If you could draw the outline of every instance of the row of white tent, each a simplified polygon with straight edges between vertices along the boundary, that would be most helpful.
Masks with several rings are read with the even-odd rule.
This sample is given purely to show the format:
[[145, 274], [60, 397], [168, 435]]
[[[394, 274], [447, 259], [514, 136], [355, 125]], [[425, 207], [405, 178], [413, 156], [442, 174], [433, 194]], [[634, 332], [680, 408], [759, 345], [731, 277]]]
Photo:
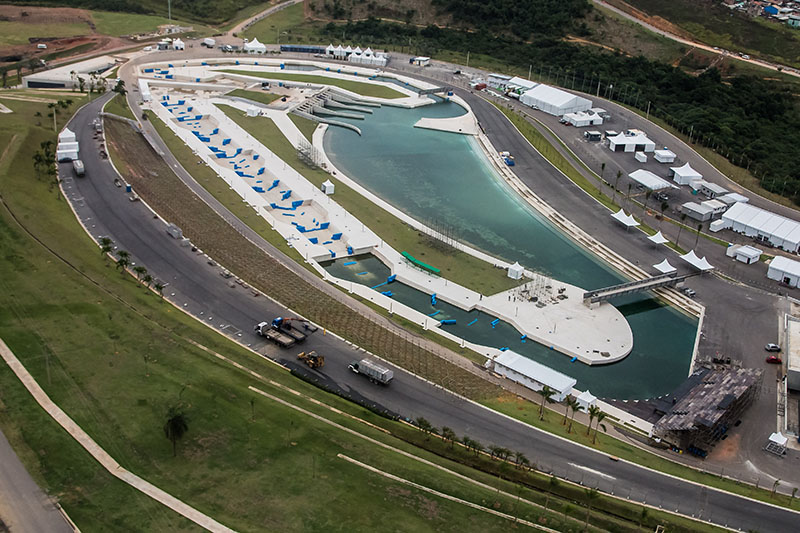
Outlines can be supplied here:
[[68, 128], [66, 126], [58, 136], [58, 142], [56, 152], [56, 158], [58, 162], [67, 161], [72, 161], [79, 158], [79, 145], [75, 133]]
[[266, 53], [267, 48], [265, 44], [259, 42], [257, 38], [253, 38], [253, 39], [249, 41], [244, 43], [243, 48], [245, 52], [252, 54], [262, 54]]
[[346, 59], [350, 62], [374, 66], [385, 66], [388, 60], [388, 56], [385, 53], [375, 52], [369, 47], [363, 50], [359, 47], [352, 48], [351, 46], [343, 47], [339, 45], [335, 47], [331, 44], [325, 49], [326, 55], [338, 59]]
[[722, 229], [731, 229], [736, 232], [768, 242], [774, 246], [790, 252], [797, 253], [800, 248], [800, 223], [768, 211], [759, 208], [746, 203], [738, 202], [729, 208], [722, 216], [721, 220], [712, 224], [711, 231], [718, 231]]

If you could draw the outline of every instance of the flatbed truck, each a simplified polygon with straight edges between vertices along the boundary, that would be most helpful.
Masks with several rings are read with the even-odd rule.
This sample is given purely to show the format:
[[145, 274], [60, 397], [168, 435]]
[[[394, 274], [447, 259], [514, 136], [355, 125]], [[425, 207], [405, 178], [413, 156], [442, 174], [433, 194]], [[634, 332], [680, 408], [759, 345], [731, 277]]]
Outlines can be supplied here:
[[384, 385], [388, 385], [393, 378], [393, 371], [375, 362], [368, 359], [364, 359], [359, 361], [354, 361], [349, 364], [348, 368], [355, 373], [366, 376], [370, 381]]
[[287, 348], [293, 346], [297, 341], [293, 337], [286, 334], [281, 331], [268, 322], [261, 322], [255, 326], [256, 333], [265, 338], [273, 342], [283, 348]]
[[[307, 332], [312, 332], [317, 328], [309, 326], [307, 322], [297, 318], [287, 318], [277, 317], [272, 322], [272, 327], [291, 337], [298, 343], [303, 342], [308, 336]], [[303, 329], [298, 328], [294, 324], [297, 322], [303, 322]]]

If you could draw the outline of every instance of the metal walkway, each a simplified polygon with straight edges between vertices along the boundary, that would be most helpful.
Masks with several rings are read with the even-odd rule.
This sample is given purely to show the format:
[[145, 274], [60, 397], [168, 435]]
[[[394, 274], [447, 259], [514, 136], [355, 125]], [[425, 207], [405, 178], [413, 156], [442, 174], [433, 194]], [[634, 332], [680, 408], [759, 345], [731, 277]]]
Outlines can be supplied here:
[[585, 292], [583, 298], [585, 303], [596, 303], [620, 296], [674, 285], [690, 277], [697, 275], [699, 273], [692, 273], [679, 276], [675, 272], [652, 277], [641, 280], [630, 282]]
[[419, 93], [420, 96], [431, 94], [447, 92], [453, 91], [453, 87], [437, 87], [435, 88], [420, 90]]

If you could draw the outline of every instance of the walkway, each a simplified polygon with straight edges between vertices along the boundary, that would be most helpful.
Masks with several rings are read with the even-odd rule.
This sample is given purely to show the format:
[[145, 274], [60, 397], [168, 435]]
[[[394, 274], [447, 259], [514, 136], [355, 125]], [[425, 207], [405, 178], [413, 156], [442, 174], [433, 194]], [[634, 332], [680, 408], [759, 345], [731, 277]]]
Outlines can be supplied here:
[[103, 449], [76, 423], [62, 410], [53, 402], [4, 342], [0, 338], [0, 355], [42, 408], [88, 452], [112, 475], [192, 521], [207, 530], [215, 532], [234, 532], [229, 528], [223, 525], [180, 500], [167, 493], [124, 468], [118, 463]]

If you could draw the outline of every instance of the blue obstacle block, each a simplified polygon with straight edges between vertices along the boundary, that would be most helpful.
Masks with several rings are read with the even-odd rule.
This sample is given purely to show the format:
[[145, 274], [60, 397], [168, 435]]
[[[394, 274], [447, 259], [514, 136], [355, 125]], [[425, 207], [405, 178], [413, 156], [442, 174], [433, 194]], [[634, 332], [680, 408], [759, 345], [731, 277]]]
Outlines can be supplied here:
[[241, 163], [240, 164], [244, 162], [245, 160], [245, 158], [243, 158], [237, 163]]
[[239, 65], [240, 64], [239, 60], [236, 60], [235, 63], [235, 65]]
[[164, 101], [162, 101], [161, 104], [164, 107], [168, 107], [168, 102]]
[[168, 64], [169, 69], [170, 68], [174, 68], [173, 64]]
[[431, 296], [431, 305], [434, 306], [435, 306], [437, 302], [436, 293], [433, 293]]
[[328, 229], [330, 222], [325, 222], [321, 224], [320, 225], [319, 229], [321, 230]]
[[494, 326], [501, 320], [498, 318], [497, 318], [495, 319], [491, 322], [491, 325]]
[[165, 76], [165, 79], [173, 79], [173, 75], [171, 74], [169, 74]]
[[264, 191], [265, 190], [261, 187], [257, 186], [253, 186], [252, 189], [257, 192], [263, 193]]
[[336, 253], [334, 251], [330, 250], [329, 251], [331, 255], [331, 258], [335, 258], [336, 257]]
[[260, 155], [258, 154], [254, 154], [253, 156], [253, 160], [255, 161], [259, 159]]
[[353, 248], [351, 246], [347, 246], [347, 253], [349, 254], [353, 254]]
[[573, 357], [571, 360], [571, 364], [572, 363], [576, 362], [578, 358], [577, 357]]
[[211, 133], [210, 135], [214, 135], [219, 133], [219, 128], [214, 128]]
[[527, 334], [523, 334], [520, 339], [520, 340], [524, 342], [527, 338]]
[[152, 68], [145, 68], [144, 71], [146, 73], [151, 73], [155, 70]]
[[283, 194], [281, 199], [284, 200], [290, 198], [292, 192], [290, 189]]
[[476, 319], [473, 319], [469, 324], [468, 322], [467, 326], [470, 326], [474, 324], [478, 321], [477, 317]]
[[240, 177], [243, 177], [244, 173], [242, 171], [236, 170], [235, 169], [235, 173]]
[[296, 226], [299, 232], [300, 231], [301, 233], [305, 233], [308, 231], [304, 226], [297, 224]]
[[283, 216], [292, 217], [293, 217], [296, 215], [292, 213], [282, 213]]
[[358, 273], [355, 275], [365, 275], [369, 273], [366, 271]]
[[333, 243], [334, 242], [329, 240], [322, 243], [325, 245], [328, 245]]
[[225, 138], [227, 139], [223, 139], [222, 144], [224, 146], [230, 144], [231, 140], [230, 138]]
[[303, 204], [303, 200], [294, 200], [296, 201], [292, 201], [291, 205], [295, 208], [300, 206]]
[[342, 233], [336, 233], [331, 236], [332, 240], [340, 240], [342, 236]]
[[185, 100], [179, 100], [177, 105], [183, 105], [185, 104]]
[[435, 311], [435, 312], [428, 315], [429, 317], [433, 317], [441, 313], [441, 310], [440, 310]]
[[202, 63], [201, 61], [201, 66], [207, 66], [208, 64], [207, 62], [203, 61]]
[[387, 284], [387, 282], [383, 282], [371, 287], [373, 290], [383, 286]]
[[195, 79], [196, 83], [199, 83], [200, 82], [200, 78], [199, 77]]
[[285, 69], [285, 64], [283, 63], [280, 64], [280, 68], [281, 70]]
[[353, 265], [358, 263], [355, 261], [350, 261], [348, 262], [343, 263], [343, 266], [348, 266]]
[[510, 349], [507, 347], [501, 347], [500, 350], [502, 352], [508, 351]]
[[193, 110], [193, 106], [192, 108], [191, 106], [187, 108], [187, 112], [191, 112]]
[[388, 297], [392, 297], [393, 295], [392, 291], [384, 291], [380, 293]]
[[268, 189], [268, 191], [270, 191], [278, 186], [279, 182], [279, 180], [274, 180], [272, 184]]
[[397, 276], [396, 275], [395, 273], [387, 278], [387, 283], [391, 283], [395, 281]]
[[316, 237], [312, 237], [308, 239], [310, 240], [309, 241], [314, 244], [318, 244], [318, 239]]
[[454, 325], [456, 324], [456, 320], [452, 319], [448, 319], [446, 320], [442, 320], [440, 321], [440, 325]]

